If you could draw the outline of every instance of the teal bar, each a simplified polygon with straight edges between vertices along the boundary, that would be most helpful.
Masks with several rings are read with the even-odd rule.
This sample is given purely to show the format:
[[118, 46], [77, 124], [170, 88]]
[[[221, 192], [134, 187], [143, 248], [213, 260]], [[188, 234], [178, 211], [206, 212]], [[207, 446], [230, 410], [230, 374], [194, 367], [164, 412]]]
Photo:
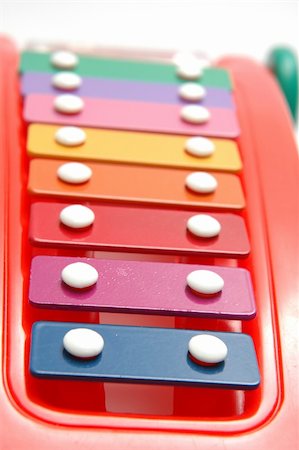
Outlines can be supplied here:
[[[144, 62], [129, 60], [123, 60], [85, 56], [79, 56], [79, 63], [74, 72], [82, 76], [86, 76], [113, 79], [133, 80], [138, 81], [177, 84], [184, 81], [177, 77], [175, 65], [149, 62]], [[27, 51], [21, 54], [20, 70], [22, 73], [29, 72], [47, 72], [54, 73], [59, 71], [51, 65], [50, 59], [51, 53], [40, 53]], [[231, 90], [232, 86], [231, 80], [228, 72], [222, 68], [210, 67], [205, 69], [202, 76], [198, 82], [204, 86], [215, 87]]]

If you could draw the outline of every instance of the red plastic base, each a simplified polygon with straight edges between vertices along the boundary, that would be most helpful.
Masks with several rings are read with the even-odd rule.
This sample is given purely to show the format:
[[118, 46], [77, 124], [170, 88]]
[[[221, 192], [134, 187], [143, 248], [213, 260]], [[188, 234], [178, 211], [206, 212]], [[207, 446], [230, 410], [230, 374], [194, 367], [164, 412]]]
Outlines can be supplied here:
[[[228, 59], [221, 62], [222, 66], [230, 70], [235, 84], [235, 97], [242, 132], [239, 143], [244, 165], [242, 181], [246, 197], [247, 209], [243, 216], [246, 220], [252, 252], [250, 257], [241, 261], [207, 259], [209, 264], [236, 265], [249, 269], [253, 277], [258, 314], [256, 319], [246, 323], [179, 318], [172, 324], [179, 328], [204, 328], [247, 332], [253, 337], [259, 360], [262, 382], [260, 389], [249, 393], [202, 389], [174, 388], [172, 394], [172, 412], [168, 414], [135, 414], [107, 412], [104, 385], [95, 383], [48, 381], [35, 379], [28, 374], [28, 354], [30, 329], [34, 321], [43, 319], [98, 323], [99, 315], [95, 313], [48, 312], [31, 307], [28, 302], [28, 277], [30, 260], [33, 252], [28, 242], [29, 199], [26, 190], [28, 163], [25, 153], [25, 129], [20, 118], [20, 102], [17, 72], [18, 56], [12, 44], [7, 39], [0, 39], [0, 121], [1, 125], [0, 142], [0, 205], [1, 209], [0, 222], [1, 304], [2, 345], [0, 395], [1, 449], [92, 449], [96, 448], [113, 449], [214, 449], [295, 449], [298, 443], [298, 382], [296, 341], [298, 336], [297, 325], [298, 286], [297, 282], [298, 252], [296, 247], [298, 228], [298, 158], [290, 119], [282, 95], [274, 81], [265, 69], [248, 60]], [[172, 261], [208, 263], [200, 258], [177, 259], [166, 257]], [[166, 392], [159, 390], [152, 394], [159, 407], [159, 398]], [[106, 256], [82, 251], [79, 256]], [[102, 322], [112, 318], [100, 316]], [[74, 254], [63, 251], [54, 254]], [[131, 319], [119, 317], [119, 321]], [[144, 257], [136, 255], [132, 259]]]

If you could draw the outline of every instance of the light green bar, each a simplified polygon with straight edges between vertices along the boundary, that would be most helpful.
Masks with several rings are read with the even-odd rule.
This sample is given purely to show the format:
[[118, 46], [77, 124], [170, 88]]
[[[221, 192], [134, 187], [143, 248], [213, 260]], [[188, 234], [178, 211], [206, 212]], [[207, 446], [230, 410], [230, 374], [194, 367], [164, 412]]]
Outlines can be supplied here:
[[[114, 79], [122, 79], [139, 81], [177, 84], [183, 81], [176, 76], [176, 70], [174, 65], [144, 62], [128, 60], [122, 60], [85, 56], [79, 56], [79, 65], [73, 70], [81, 76], [96, 77]], [[21, 59], [20, 70], [22, 73], [27, 72], [58, 72], [51, 64], [50, 59], [50, 53], [39, 53], [26, 51], [22, 54]], [[205, 86], [222, 88], [232, 90], [231, 80], [228, 72], [222, 68], [210, 67], [205, 69], [199, 83]]]

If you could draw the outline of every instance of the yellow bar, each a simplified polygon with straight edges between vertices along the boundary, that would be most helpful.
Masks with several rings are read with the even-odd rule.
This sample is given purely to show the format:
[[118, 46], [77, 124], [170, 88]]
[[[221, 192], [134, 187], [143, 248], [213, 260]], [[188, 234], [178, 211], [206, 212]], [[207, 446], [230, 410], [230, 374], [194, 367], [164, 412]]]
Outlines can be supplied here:
[[217, 170], [233, 172], [239, 172], [242, 167], [237, 145], [234, 141], [223, 139], [210, 139], [215, 143], [216, 150], [212, 156], [203, 158], [195, 157], [188, 154], [184, 149], [185, 142], [190, 136], [165, 135], [160, 134], [84, 128], [87, 138], [85, 144], [77, 147], [66, 147], [55, 142], [54, 135], [60, 126], [33, 124], [29, 126], [27, 146], [29, 155], [33, 157], [44, 157], [77, 160], [88, 160], [150, 165], [160, 166]]

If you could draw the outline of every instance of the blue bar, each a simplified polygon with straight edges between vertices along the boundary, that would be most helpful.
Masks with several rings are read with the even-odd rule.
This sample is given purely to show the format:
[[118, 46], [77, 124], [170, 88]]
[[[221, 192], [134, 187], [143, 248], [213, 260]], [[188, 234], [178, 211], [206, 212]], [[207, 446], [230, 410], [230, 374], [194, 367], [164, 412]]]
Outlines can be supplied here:
[[[31, 373], [35, 376], [47, 378], [77, 379], [90, 381], [143, 383], [152, 384], [187, 385], [192, 386], [237, 389], [246, 390], [258, 387], [260, 379], [254, 347], [251, 337], [246, 334], [190, 330], [138, 327], [55, 322], [38, 322], [33, 325], [31, 346], [30, 367]], [[101, 334], [104, 340], [104, 348], [102, 354], [91, 360], [81, 360], [70, 355], [63, 348], [63, 338], [66, 332], [74, 328], [89, 328]], [[225, 362], [209, 367], [199, 365], [192, 361], [188, 355], [188, 345], [190, 338], [198, 334], [211, 334], [218, 337], [224, 341], [228, 348], [228, 355]]]

